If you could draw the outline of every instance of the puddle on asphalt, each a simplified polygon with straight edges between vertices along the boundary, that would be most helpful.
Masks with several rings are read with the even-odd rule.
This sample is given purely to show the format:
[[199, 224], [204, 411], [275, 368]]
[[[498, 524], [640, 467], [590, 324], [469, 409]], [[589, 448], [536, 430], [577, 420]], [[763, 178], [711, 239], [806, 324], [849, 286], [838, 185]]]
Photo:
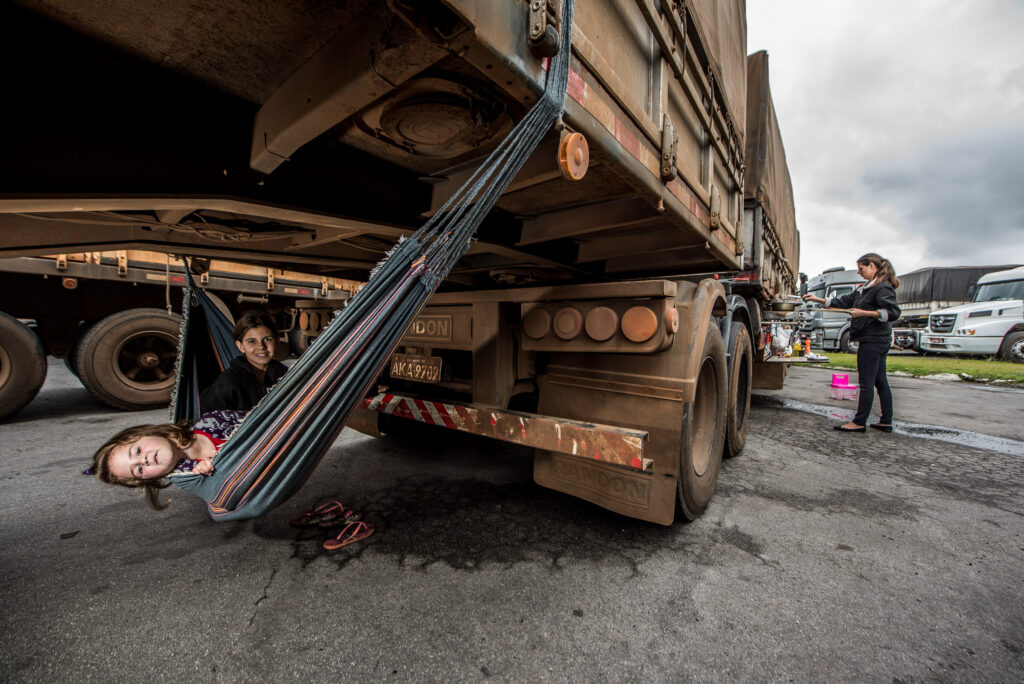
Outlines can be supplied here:
[[[1014, 456], [1024, 456], [1024, 442], [975, 432], [944, 427], [909, 423], [901, 421], [894, 421], [894, 433], [931, 439], [958, 444]], [[852, 418], [856, 411], [811, 404], [792, 399], [787, 399], [762, 395], [754, 395], [758, 402], [763, 405], [807, 412], [846, 422]]]
[[1024, 389], [1014, 386], [1005, 386], [968, 382], [964, 382], [963, 386], [977, 390], [1001, 393], [1024, 393]]

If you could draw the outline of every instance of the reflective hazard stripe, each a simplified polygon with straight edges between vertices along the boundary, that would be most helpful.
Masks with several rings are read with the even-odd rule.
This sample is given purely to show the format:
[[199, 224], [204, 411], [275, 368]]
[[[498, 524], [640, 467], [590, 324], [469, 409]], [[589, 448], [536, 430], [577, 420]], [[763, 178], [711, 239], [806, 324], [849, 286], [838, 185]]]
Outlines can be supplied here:
[[534, 414], [525, 414], [497, 408], [439, 402], [384, 393], [364, 400], [363, 408], [407, 419], [498, 439], [514, 443], [610, 463], [642, 471], [649, 471], [653, 461], [644, 457], [644, 448], [648, 433], [641, 430], [604, 425]]

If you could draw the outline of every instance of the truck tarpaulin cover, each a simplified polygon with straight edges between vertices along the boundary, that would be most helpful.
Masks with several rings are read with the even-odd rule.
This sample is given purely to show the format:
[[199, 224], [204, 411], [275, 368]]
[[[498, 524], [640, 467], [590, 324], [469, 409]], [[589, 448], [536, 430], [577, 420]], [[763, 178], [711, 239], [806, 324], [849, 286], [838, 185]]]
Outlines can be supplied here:
[[746, 64], [746, 17], [744, 0], [691, 0], [698, 30], [712, 54], [708, 55], [716, 80], [715, 87], [722, 90], [727, 111], [732, 113], [740, 143], [744, 141], [743, 123], [746, 117], [745, 110], [748, 101], [743, 92]]
[[767, 51], [759, 51], [747, 57], [747, 92], [745, 161], [746, 167], [744, 186], [745, 201], [756, 201], [762, 208], [775, 230], [791, 268], [796, 272], [799, 254], [799, 238], [796, 226], [793, 192], [781, 135], [769, 88], [768, 59]]
[[967, 301], [969, 287], [975, 284], [980, 277], [988, 273], [1015, 268], [1014, 264], [997, 266], [968, 266], [924, 268], [899, 276], [900, 286], [896, 291], [899, 304], [938, 301]]

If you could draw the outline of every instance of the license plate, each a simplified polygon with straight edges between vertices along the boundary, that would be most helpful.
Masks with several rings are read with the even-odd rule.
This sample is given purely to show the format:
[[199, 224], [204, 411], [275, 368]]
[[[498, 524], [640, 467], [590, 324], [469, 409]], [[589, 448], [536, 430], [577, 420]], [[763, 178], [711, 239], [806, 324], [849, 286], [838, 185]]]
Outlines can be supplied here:
[[929, 338], [929, 342], [933, 344], [942, 344], [945, 342], [944, 338], [938, 338], [932, 337], [934, 338]]
[[439, 382], [442, 363], [441, 357], [418, 355], [396, 354], [392, 357], [390, 373], [391, 377], [423, 382]]

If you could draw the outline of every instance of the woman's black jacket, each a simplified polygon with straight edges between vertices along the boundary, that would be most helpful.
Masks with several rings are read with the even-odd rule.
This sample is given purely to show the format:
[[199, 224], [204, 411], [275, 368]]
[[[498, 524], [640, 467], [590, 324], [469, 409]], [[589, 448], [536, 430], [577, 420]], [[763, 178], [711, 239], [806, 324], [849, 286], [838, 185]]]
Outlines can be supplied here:
[[832, 298], [827, 305], [838, 308], [855, 308], [878, 311], [881, 318], [862, 316], [851, 318], [851, 339], [859, 342], [878, 343], [890, 343], [892, 335], [891, 321], [898, 319], [901, 314], [895, 291], [891, 285], [886, 282], [882, 282], [870, 287], [864, 287], [844, 296]]
[[268, 364], [262, 383], [258, 378], [244, 355], [240, 355], [231, 360], [229, 367], [218, 376], [214, 383], [201, 392], [199, 401], [201, 413], [206, 413], [218, 410], [233, 410], [250, 411], [268, 391], [287, 371], [287, 367], [275, 359]]

